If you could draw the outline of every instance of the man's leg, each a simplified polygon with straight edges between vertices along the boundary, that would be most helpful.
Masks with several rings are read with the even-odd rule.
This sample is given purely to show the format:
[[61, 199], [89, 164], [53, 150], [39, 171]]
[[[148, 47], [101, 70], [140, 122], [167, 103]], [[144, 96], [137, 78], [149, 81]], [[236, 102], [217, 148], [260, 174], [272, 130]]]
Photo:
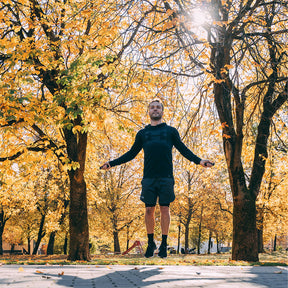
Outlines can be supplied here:
[[157, 248], [155, 243], [154, 240], [154, 236], [155, 218], [155, 206], [149, 207], [150, 206], [146, 206], [145, 216], [146, 232], [147, 230], [148, 240], [148, 244], [145, 256], [147, 258], [154, 256], [154, 252], [156, 249]]
[[154, 233], [155, 221], [155, 206], [151, 207], [146, 207], [145, 216], [145, 221], [147, 234], [152, 234]]
[[162, 235], [168, 235], [169, 231], [170, 223], [170, 210], [169, 206], [160, 206], [161, 222], [161, 227]]
[[162, 205], [160, 206], [161, 222], [162, 240], [159, 250], [158, 256], [162, 258], [166, 258], [167, 256], [167, 237], [169, 232], [170, 222], [170, 210], [169, 205]]

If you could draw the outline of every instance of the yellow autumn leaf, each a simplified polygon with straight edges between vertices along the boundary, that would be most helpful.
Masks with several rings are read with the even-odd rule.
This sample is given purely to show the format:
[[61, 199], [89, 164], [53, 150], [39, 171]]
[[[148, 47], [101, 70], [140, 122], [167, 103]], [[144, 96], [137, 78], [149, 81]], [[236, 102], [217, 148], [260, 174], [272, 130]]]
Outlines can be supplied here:
[[36, 270], [36, 273], [41, 274], [45, 273], [41, 271], [39, 271], [41, 270]]

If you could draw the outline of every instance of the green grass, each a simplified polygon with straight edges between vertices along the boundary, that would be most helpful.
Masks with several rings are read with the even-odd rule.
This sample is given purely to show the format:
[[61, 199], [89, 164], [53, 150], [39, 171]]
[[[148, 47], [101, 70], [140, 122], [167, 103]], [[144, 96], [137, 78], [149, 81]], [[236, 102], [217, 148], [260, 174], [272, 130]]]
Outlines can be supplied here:
[[205, 255], [170, 255], [165, 259], [155, 257], [147, 259], [140, 255], [93, 255], [91, 261], [68, 261], [66, 256], [62, 255], [43, 256], [34, 256], [24, 255], [12, 256], [8, 255], [0, 256], [0, 262], [3, 265], [15, 264], [22, 265], [76, 265], [74, 264], [83, 265], [178, 265], [209, 266], [260, 266], [288, 266], [287, 256], [287, 252], [275, 252], [271, 253], [265, 253], [259, 254], [259, 262], [235, 261], [231, 260], [231, 254], [229, 253]]

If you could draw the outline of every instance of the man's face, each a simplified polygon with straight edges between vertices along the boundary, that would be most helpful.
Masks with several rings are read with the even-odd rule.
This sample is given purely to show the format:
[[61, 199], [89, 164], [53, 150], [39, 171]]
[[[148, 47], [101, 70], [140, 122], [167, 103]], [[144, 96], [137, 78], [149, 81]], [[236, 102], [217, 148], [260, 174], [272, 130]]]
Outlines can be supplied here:
[[149, 113], [150, 119], [156, 121], [161, 119], [163, 115], [163, 111], [161, 103], [157, 102], [152, 102], [151, 104], [150, 102], [149, 109]]

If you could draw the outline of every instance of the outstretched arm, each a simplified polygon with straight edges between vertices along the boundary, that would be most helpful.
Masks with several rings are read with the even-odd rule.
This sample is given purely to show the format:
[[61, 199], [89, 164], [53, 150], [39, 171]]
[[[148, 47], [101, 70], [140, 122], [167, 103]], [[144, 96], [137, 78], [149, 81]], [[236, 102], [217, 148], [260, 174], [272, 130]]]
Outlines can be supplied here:
[[173, 143], [176, 148], [183, 156], [189, 160], [194, 162], [196, 164], [200, 164], [201, 166], [206, 168], [214, 166], [214, 163], [208, 160], [203, 160], [197, 156], [189, 149], [187, 147], [182, 141], [180, 138], [180, 136], [177, 130], [175, 128], [173, 136]]
[[130, 150], [118, 158], [108, 162], [105, 163], [99, 168], [105, 170], [111, 169], [110, 168], [127, 162], [130, 161], [135, 158], [142, 148], [142, 143], [141, 138], [138, 131], [136, 136], [135, 141]]

